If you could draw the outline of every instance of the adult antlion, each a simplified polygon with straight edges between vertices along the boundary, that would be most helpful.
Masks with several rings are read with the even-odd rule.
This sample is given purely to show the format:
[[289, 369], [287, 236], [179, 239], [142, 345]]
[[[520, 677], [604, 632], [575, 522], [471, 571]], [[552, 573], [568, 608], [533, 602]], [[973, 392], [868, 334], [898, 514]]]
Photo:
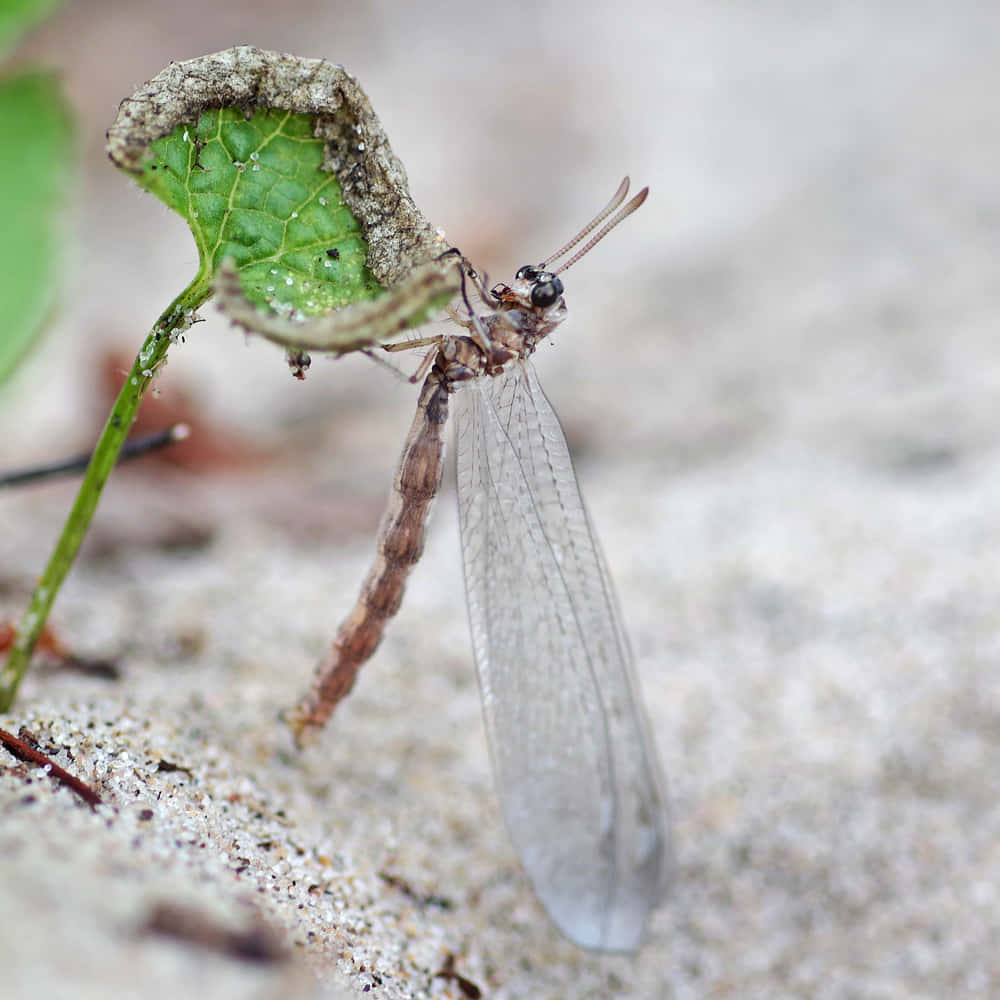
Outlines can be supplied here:
[[[463, 561], [474, 651], [497, 785], [508, 830], [536, 892], [559, 928], [581, 947], [625, 952], [639, 946], [649, 913], [662, 897], [668, 873], [666, 813], [655, 755], [642, 712], [623, 629], [601, 553], [578, 489], [563, 432], [528, 360], [538, 344], [567, 317], [561, 275], [646, 200], [647, 188], [623, 205], [630, 183], [626, 177], [607, 206], [566, 244], [540, 264], [521, 267], [512, 282], [487, 289], [463, 257], [456, 262], [462, 276], [461, 309], [450, 313], [467, 335], [442, 335], [390, 346], [388, 350], [431, 346], [413, 381], [426, 375], [379, 531], [375, 561], [327, 656], [318, 664], [312, 688], [289, 717], [297, 741], [326, 722], [376, 648], [401, 603], [408, 573], [423, 551], [426, 521], [440, 485], [450, 396], [457, 393], [457, 479]], [[262, 323], [261, 334], [294, 350], [324, 350], [324, 335]], [[245, 318], [247, 307], [229, 269], [223, 269], [220, 306]], [[470, 280], [483, 305], [478, 311], [467, 294]], [[557, 263], [595, 230], [596, 234], [563, 263]]]

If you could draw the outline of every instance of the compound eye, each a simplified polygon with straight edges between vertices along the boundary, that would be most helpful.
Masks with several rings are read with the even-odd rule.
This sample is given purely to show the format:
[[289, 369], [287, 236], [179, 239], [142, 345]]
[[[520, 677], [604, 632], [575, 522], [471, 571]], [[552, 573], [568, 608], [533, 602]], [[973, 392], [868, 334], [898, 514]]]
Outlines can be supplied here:
[[530, 265], [526, 265], [519, 269], [516, 275], [516, 279], [522, 279], [530, 282], [536, 280], [539, 276], [540, 272], [538, 268]]
[[533, 306], [541, 308], [547, 308], [555, 303], [564, 290], [563, 284], [559, 278], [553, 276], [550, 280], [539, 283], [532, 288], [531, 295], [531, 301]]

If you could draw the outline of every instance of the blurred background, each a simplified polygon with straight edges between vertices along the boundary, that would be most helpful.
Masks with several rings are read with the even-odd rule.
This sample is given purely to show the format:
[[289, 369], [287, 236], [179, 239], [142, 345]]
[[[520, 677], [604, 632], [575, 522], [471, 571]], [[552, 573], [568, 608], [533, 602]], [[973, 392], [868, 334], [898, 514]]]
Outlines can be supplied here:
[[[539, 374], [564, 422], [621, 596], [674, 798], [679, 882], [640, 959], [612, 969], [562, 950], [544, 967], [512, 969], [507, 948], [532, 948], [531, 935], [478, 944], [513, 996], [561, 996], [559, 983], [580, 983], [578, 996], [985, 996], [1000, 989], [996, 738], [1000, 732], [996, 542], [1000, 536], [1000, 356], [996, 344], [1000, 231], [1000, 6], [971, 2], [578, 3], [206, 2], [141, 3], [70, 1], [16, 50], [14, 63], [57, 68], [76, 115], [80, 159], [58, 310], [48, 334], [0, 395], [3, 465], [25, 464], [89, 446], [149, 325], [196, 271], [196, 251], [183, 222], [113, 169], [102, 146], [119, 101], [169, 63], [243, 43], [341, 62], [362, 82], [406, 171], [418, 207], [494, 281], [549, 254], [606, 202], [623, 174], [652, 189], [647, 205], [566, 276], [571, 322], [537, 353]], [[291, 379], [279, 350], [231, 332], [209, 304], [159, 379], [160, 403], [194, 424], [193, 450], [180, 473], [129, 472], [111, 481], [88, 551], [131, 552], [153, 540], [161, 556], [127, 579], [202, 580], [167, 567], [179, 549], [216, 567], [186, 609], [212, 599], [267, 645], [265, 620], [296, 648], [293, 669], [267, 692], [294, 692], [358, 585], [416, 393], [363, 358], [315, 362], [304, 385]], [[406, 709], [388, 723], [375, 682], [356, 695], [382, 725], [410, 727], [407, 739], [448, 745], [462, 731], [474, 764], [486, 772], [464, 622], [453, 503], [446, 497], [385, 658], [381, 684], [400, 684]], [[39, 571], [73, 495], [71, 486], [2, 500], [12, 526], [0, 548], [9, 573], [24, 579]], [[102, 626], [72, 586], [56, 611], [85, 644], [112, 644], [124, 596], [111, 586]], [[413, 735], [413, 721], [453, 696], [441, 685], [463, 676], [448, 725]], [[429, 662], [445, 663], [445, 680], [423, 680], [398, 663], [412, 637]], [[273, 589], [264, 592], [230, 538], [256, 539]], [[425, 787], [427, 811], [463, 808]], [[208, 623], [219, 649], [242, 632]], [[247, 603], [228, 606], [227, 572]]]

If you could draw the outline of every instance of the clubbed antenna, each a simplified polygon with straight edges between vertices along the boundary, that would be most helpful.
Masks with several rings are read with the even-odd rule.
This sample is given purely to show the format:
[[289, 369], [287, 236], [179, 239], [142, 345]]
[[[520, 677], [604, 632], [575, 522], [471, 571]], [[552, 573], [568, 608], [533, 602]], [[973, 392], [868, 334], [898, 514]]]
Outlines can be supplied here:
[[612, 198], [597, 216], [557, 251], [544, 260], [540, 265], [543, 269], [574, 247], [594, 229], [623, 202], [629, 190], [630, 178], [625, 176]]
[[[648, 196], [649, 188], [645, 187], [626, 204], [579, 250], [567, 261], [556, 269], [553, 273], [558, 274], [568, 269], [587, 253], [614, 228], [642, 205]], [[572, 242], [566, 249], [572, 248], [581, 239], [611, 211], [617, 206], [613, 198], [611, 205]], [[627, 192], [628, 177], [622, 184]]]

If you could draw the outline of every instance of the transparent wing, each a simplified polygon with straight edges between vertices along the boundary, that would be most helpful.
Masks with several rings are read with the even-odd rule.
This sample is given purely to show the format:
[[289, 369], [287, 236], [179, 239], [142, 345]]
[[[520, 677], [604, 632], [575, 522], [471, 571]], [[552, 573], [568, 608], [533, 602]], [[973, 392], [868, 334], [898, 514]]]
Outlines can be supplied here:
[[496, 779], [508, 831], [538, 896], [564, 935], [585, 948], [629, 951], [639, 947], [648, 914], [662, 896], [669, 868], [665, 804], [655, 758], [633, 677], [630, 656], [607, 573], [576, 483], [563, 431], [529, 364], [524, 362], [497, 377], [473, 379], [458, 392], [457, 447], [458, 493], [464, 568], [473, 644]]

